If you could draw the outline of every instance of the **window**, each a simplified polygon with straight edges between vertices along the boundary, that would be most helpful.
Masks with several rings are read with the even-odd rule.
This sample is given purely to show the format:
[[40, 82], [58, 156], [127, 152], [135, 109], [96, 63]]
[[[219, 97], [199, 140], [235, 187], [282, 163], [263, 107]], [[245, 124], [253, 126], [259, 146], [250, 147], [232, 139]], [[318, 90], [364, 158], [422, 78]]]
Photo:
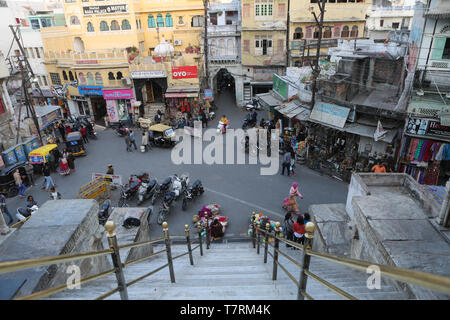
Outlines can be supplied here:
[[433, 42], [432, 47], [433, 47], [431, 59], [435, 60], [450, 59], [450, 36], [449, 38], [445, 37], [437, 37], [433, 39]]
[[94, 32], [94, 28], [92, 23], [90, 22], [88, 22], [87, 25], [87, 32]]
[[334, 38], [340, 38], [341, 36], [341, 27], [339, 26], [335, 26], [334, 31]]
[[33, 48], [28, 48], [28, 49], [30, 53], [31, 58], [34, 59], [35, 58], [35, 54], [34, 53]]
[[138, 21], [139, 23], [139, 29], [142, 29], [142, 26], [140, 18]]
[[302, 39], [303, 37], [303, 31], [301, 27], [297, 27], [295, 30], [294, 34], [293, 39]]
[[39, 86], [43, 86], [43, 84], [41, 76], [37, 76], [38, 82], [39, 82]]
[[286, 4], [282, 3], [281, 3], [279, 4], [278, 5], [278, 17], [284, 17], [286, 14]]
[[40, 29], [40, 24], [38, 19], [31, 19], [30, 21], [32, 28], [33, 29], [35, 30]]
[[443, 52], [442, 59], [450, 59], [450, 38], [446, 38], [445, 44]]
[[210, 21], [211, 25], [217, 25], [217, 13], [211, 13], [210, 16]]
[[184, 25], [183, 16], [179, 16], [178, 19], [179, 19], [178, 24], [180, 25]]
[[48, 84], [47, 77], [45, 76], [43, 76], [44, 85], [47, 86], [48, 86]]
[[260, 17], [258, 16], [263, 16], [265, 17], [274, 15], [273, 14], [273, 1], [265, 0], [256, 0], [255, 3], [255, 16]]
[[394, 29], [398, 29], [399, 28], [399, 24], [397, 21], [396, 23], [392, 23], [392, 28]]
[[344, 38], [350, 37], [349, 36], [349, 28], [348, 26], [344, 26], [342, 30], [342, 32], [341, 37]]
[[99, 85], [102, 85], [103, 83], [102, 77], [100, 73], [98, 72], [96, 72], [95, 75], [95, 83]]
[[94, 78], [91, 72], [88, 72], [87, 75], [87, 82], [89, 85], [93, 85], [94, 83]]
[[123, 76], [121, 72], [120, 71], [118, 72], [117, 73], [116, 79], [119, 80], [123, 78]]
[[109, 28], [107, 22], [103, 21], [101, 21], [100, 24], [100, 31], [109, 31]]
[[164, 22], [162, 14], [158, 14], [157, 17], [157, 26], [160, 27], [164, 27]]
[[384, 19], [381, 19], [380, 22], [380, 27], [383, 27], [384, 23]]
[[69, 75], [68, 73], [69, 77], [70, 82], [71, 81], [74, 81], [74, 77], [72, 71], [69, 71]]
[[234, 42], [232, 39], [228, 39], [227, 42], [227, 55], [235, 55]]
[[111, 23], [111, 31], [115, 31], [120, 30], [120, 28], [119, 24], [116, 20], [112, 20]]
[[351, 37], [352, 37], [356, 38], [358, 35], [358, 26], [354, 25], [352, 28], [351, 33]]
[[173, 21], [170, 13], [167, 13], [165, 19], [166, 28], [167, 27], [173, 27]]
[[61, 81], [59, 73], [50, 73], [50, 77], [53, 84], [54, 85], [61, 85]]
[[115, 78], [113, 72], [109, 72], [108, 75], [108, 80], [115, 80]]
[[154, 28], [156, 27], [155, 22], [154, 16], [153, 15], [149, 15], [148, 18], [148, 28]]
[[73, 25], [80, 25], [80, 22], [77, 16], [71, 16], [70, 19], [70, 24]]
[[62, 71], [63, 78], [66, 82], [68, 79], [67, 74], [65, 70]]
[[123, 19], [125, 20], [122, 20], [122, 30], [131, 30], [131, 26], [128, 20], [127, 19]]
[[273, 53], [272, 43], [271, 36], [267, 37], [265, 36], [255, 36], [255, 55], [272, 55]]
[[40, 53], [39, 48], [34, 48], [36, 52], [36, 58], [41, 58], [41, 57]]
[[85, 84], [86, 82], [86, 80], [84, 74], [80, 72], [78, 75], [79, 79], [79, 83], [81, 84]]
[[312, 27], [307, 27], [306, 29], [306, 33], [305, 38], [307, 39], [311, 39], [312, 37]]
[[41, 24], [43, 28], [48, 27], [52, 27], [52, 19], [50, 18], [42, 18], [41, 20]]
[[332, 34], [331, 27], [325, 27], [325, 29], [323, 33], [323, 37], [324, 39], [328, 39], [332, 37]]
[[250, 18], [250, 4], [244, 4], [243, 7], [243, 18]]
[[192, 18], [191, 25], [193, 27], [202, 27], [204, 23], [204, 19], [203, 16], [195, 16]]
[[243, 43], [244, 44], [243, 49], [245, 53], [250, 53], [250, 47], [249, 49], [250, 44], [250, 40], [244, 40]]
[[319, 29], [317, 26], [315, 29], [314, 27], [314, 32], [313, 37], [314, 39], [318, 39], [319, 37], [319, 32], [320, 34]]
[[8, 7], [7, 2], [2, 0], [1, 2], [0, 0], [0, 7]]

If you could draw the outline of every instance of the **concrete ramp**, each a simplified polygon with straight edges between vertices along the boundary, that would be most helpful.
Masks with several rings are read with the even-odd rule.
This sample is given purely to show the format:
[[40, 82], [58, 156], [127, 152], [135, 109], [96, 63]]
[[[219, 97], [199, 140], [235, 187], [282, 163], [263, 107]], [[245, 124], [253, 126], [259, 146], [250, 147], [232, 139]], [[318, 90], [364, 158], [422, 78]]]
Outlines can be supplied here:
[[[34, 215], [18, 230], [0, 244], [0, 262], [55, 256], [104, 249], [101, 239], [103, 235], [104, 228], [98, 224], [98, 203], [94, 200], [49, 200], [41, 206], [38, 212]], [[7, 290], [10, 298], [24, 296], [54, 286], [65, 283], [70, 275], [66, 273], [68, 265], [76, 265], [80, 267], [82, 278], [104, 271], [112, 267], [105, 256], [98, 258], [89, 258], [72, 262], [34, 268], [0, 275], [0, 283], [9, 283], [8, 289], [0, 285], [0, 291]], [[14, 284], [17, 284], [17, 288], [13, 288]]]

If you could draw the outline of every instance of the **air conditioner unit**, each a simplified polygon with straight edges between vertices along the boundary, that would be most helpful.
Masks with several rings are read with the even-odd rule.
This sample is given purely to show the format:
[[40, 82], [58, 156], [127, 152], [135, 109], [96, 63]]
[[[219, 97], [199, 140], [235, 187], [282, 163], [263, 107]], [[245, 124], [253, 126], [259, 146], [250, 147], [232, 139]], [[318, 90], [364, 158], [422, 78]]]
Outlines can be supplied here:
[[182, 40], [174, 40], [174, 44], [175, 46], [179, 46], [182, 45]]
[[122, 78], [121, 81], [122, 79], [122, 84], [125, 85], [131, 85], [132, 83], [130, 78]]

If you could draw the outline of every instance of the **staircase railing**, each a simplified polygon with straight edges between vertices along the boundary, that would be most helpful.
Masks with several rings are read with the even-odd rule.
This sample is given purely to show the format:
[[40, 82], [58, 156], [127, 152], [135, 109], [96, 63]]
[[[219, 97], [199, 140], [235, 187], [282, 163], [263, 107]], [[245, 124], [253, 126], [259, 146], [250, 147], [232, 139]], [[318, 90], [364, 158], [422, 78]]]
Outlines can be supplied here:
[[[173, 261], [182, 257], [182, 256], [189, 255], [190, 264], [194, 266], [193, 253], [199, 247], [201, 257], [203, 254], [203, 232], [206, 231], [206, 248], [209, 249], [211, 240], [209, 236], [209, 224], [207, 219], [205, 224], [198, 222], [196, 232], [189, 232], [189, 225], [185, 225], [185, 235], [180, 236], [176, 235], [169, 235], [167, 222], [163, 222], [163, 237], [141, 242], [128, 244], [119, 246], [115, 232], [115, 223], [109, 220], [105, 225], [109, 247], [109, 249], [96, 251], [92, 251], [80, 253], [12, 261], [4, 262], [0, 262], [0, 274], [60, 263], [110, 255], [113, 263], [113, 268], [97, 274], [81, 279], [78, 284], [81, 285], [89, 282], [109, 275], [115, 273], [118, 286], [94, 299], [99, 300], [104, 299], [118, 292], [122, 300], [128, 300], [128, 287], [166, 268], [169, 269], [170, 278], [172, 283], [175, 283], [175, 273], [173, 267]], [[128, 266], [148, 259], [165, 252], [167, 255], [167, 263], [131, 281], [126, 282], [124, 274], [124, 268]], [[161, 250], [140, 258], [135, 259], [124, 263], [121, 261], [120, 250], [148, 246], [163, 241], [165, 244], [165, 248]], [[21, 297], [16, 300], [27, 300], [43, 298], [65, 290], [70, 288], [68, 284], [62, 284]], [[171, 246], [173, 245], [170, 240], [177, 238], [186, 239], [187, 251], [174, 257], [172, 255]], [[197, 235], [197, 239], [191, 240], [192, 235]], [[195, 247], [191, 245], [198, 243]]]
[[[315, 226], [313, 222], [308, 222], [305, 227], [306, 231], [303, 244], [291, 241], [284, 238], [280, 228], [281, 224], [277, 222], [273, 232], [270, 231], [270, 224], [267, 223], [264, 230], [256, 219], [255, 213], [252, 214], [252, 236], [253, 248], [256, 248], [258, 256], [260, 253], [261, 237], [264, 237], [264, 263], [267, 263], [267, 256], [270, 255], [273, 259], [273, 271], [272, 280], [277, 280], [277, 267], [279, 266], [294, 283], [297, 287], [297, 299], [302, 300], [306, 299], [314, 300], [306, 291], [308, 276], [344, 298], [350, 300], [357, 300], [357, 298], [345, 291], [313, 273], [309, 269], [311, 256], [314, 257], [357, 270], [366, 272], [369, 268], [378, 267], [380, 275], [398, 281], [419, 286], [435, 291], [450, 295], [450, 278], [444, 276], [385, 265], [375, 263], [361, 260], [346, 258], [326, 253], [317, 252], [312, 250], [312, 244], [314, 236]], [[300, 263], [279, 249], [279, 245], [280, 241], [303, 251], [302, 263]], [[281, 255], [300, 268], [300, 272], [298, 280], [278, 261], [278, 254]], [[269, 250], [269, 244], [273, 249], [273, 254]], [[272, 238], [274, 243], [269, 243]]]

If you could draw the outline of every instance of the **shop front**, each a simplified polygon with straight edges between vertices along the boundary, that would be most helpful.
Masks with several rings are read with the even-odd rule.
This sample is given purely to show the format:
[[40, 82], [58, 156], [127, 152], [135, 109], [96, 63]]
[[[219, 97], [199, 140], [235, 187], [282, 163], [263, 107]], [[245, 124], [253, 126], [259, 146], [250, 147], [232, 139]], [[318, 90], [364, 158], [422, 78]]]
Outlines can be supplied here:
[[164, 94], [167, 89], [167, 78], [166, 74], [164, 70], [148, 70], [144, 71], [132, 71], [131, 74], [136, 94], [136, 100], [142, 102], [139, 111], [142, 117], [144, 113], [144, 108], [145, 104], [156, 103], [165, 103]]
[[133, 113], [133, 109], [135, 100], [133, 90], [131, 89], [103, 89], [103, 96], [106, 102], [106, 106], [108, 118], [108, 122], [113, 124], [122, 121], [126, 121], [129, 115]]
[[71, 100], [68, 100], [69, 107], [71, 115], [76, 116], [90, 116], [91, 114], [89, 108], [89, 104], [88, 100], [89, 99], [84, 96], [71, 96]]
[[439, 119], [433, 118], [422, 118], [410, 117], [407, 123], [404, 136], [402, 140], [399, 161], [399, 171], [410, 175], [420, 183], [428, 185], [444, 185], [450, 176], [450, 126], [442, 125]]
[[94, 115], [94, 119], [96, 123], [101, 125], [105, 125], [104, 121], [107, 114], [106, 106], [106, 102], [103, 97], [103, 86], [91, 86], [87, 85], [83, 86], [78, 86], [79, 95], [84, 96], [89, 99], [91, 104]]
[[199, 95], [200, 90], [199, 86], [174, 86], [169, 88], [168, 88], [165, 94], [166, 104], [169, 113], [171, 118], [174, 117], [177, 121], [181, 119], [183, 112], [192, 115], [195, 119], [198, 115], [201, 105]]

